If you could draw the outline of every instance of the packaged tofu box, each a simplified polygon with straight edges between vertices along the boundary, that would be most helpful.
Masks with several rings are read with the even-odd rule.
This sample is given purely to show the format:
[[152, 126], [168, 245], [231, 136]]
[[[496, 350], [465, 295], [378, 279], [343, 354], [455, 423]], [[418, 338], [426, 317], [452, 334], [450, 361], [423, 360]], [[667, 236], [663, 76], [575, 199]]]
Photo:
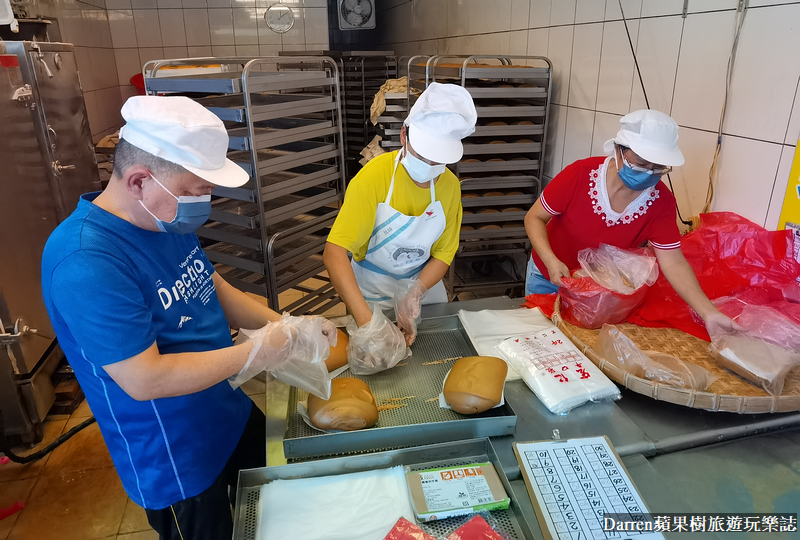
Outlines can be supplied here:
[[511, 501], [492, 463], [477, 463], [472, 465], [430, 469], [406, 472], [406, 477], [417, 519], [423, 522], [471, 514], [478, 512], [508, 509]]

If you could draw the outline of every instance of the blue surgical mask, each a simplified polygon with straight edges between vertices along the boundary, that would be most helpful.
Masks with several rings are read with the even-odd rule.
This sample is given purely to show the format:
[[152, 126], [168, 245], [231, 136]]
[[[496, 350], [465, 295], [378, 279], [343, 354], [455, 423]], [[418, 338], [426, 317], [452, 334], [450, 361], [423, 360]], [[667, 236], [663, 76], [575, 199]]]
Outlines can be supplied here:
[[401, 162], [411, 178], [418, 183], [425, 183], [433, 180], [446, 171], [446, 164], [430, 165], [413, 155], [406, 149], [405, 154]]
[[163, 189], [170, 195], [177, 200], [176, 215], [172, 221], [166, 222], [160, 219], [151, 212], [144, 204], [141, 200], [139, 201], [143, 208], [155, 219], [158, 229], [162, 232], [178, 234], [186, 234], [193, 233], [199, 227], [208, 220], [211, 212], [211, 195], [193, 196], [176, 196], [165, 187], [161, 182], [151, 175], [151, 178]]
[[623, 166], [618, 168], [617, 174], [626, 186], [631, 190], [640, 191], [647, 189], [656, 185], [660, 180], [662, 174], [655, 174], [652, 170], [642, 171], [638, 171], [633, 169], [627, 160], [623, 155]]

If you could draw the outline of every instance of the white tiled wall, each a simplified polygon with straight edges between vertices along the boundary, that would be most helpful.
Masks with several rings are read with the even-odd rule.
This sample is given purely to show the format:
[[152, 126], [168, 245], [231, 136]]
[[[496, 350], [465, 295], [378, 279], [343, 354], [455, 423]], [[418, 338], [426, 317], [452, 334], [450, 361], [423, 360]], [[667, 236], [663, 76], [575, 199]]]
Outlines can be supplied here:
[[[379, 15], [385, 23], [386, 46], [401, 54], [513, 54], [546, 55], [554, 64], [554, 93], [544, 175], [547, 180], [573, 160], [602, 153], [602, 143], [616, 133], [620, 116], [645, 106], [618, 0], [382, 0]], [[800, 129], [800, 7], [800, 1], [752, 0], [742, 30], [729, 100], [713, 210], [732, 210], [769, 227], [776, 226]], [[726, 68], [733, 39], [737, 0], [688, 0], [687, 17], [682, 16], [684, 0], [622, 0], [622, 6], [652, 108], [671, 114], [681, 126], [680, 141], [687, 162], [671, 175], [683, 217], [698, 214], [705, 201], [724, 92]]]
[[278, 34], [269, 29], [264, 19], [267, 7], [275, 2], [260, 0], [107, 0], [112, 38], [117, 58], [118, 80], [122, 84], [123, 100], [134, 91], [127, 81], [138, 72], [146, 61], [154, 59], [182, 57], [275, 55], [281, 50], [310, 49], [315, 50], [328, 49], [328, 14], [325, 0], [284, 0], [295, 12], [294, 28], [284, 34]]
[[149, 60], [182, 57], [275, 55], [281, 50], [305, 49], [323, 50], [328, 48], [328, 13], [326, 0], [282, 0], [295, 11], [295, 24], [289, 32], [281, 35], [270, 30], [265, 23], [264, 14], [272, 0], [40, 0], [39, 14], [58, 18], [63, 41], [74, 44], [93, 138], [97, 140], [119, 128], [122, 121], [119, 113], [122, 103], [136, 92], [129, 79], [141, 71], [143, 64]]

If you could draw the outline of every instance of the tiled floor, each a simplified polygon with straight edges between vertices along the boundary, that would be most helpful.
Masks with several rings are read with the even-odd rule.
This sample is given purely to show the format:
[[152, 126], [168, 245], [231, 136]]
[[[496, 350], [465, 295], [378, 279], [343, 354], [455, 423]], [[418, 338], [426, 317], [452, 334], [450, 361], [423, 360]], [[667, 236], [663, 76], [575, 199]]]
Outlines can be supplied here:
[[[157, 540], [158, 536], [149, 526], [143, 509], [129, 499], [123, 489], [97, 424], [91, 424], [39, 461], [24, 465], [12, 463], [0, 466], [0, 509], [22, 501], [26, 505], [23, 510], [0, 522], [0, 540], [31, 540], [35, 539], [84, 540], [96, 539], [113, 540]], [[21, 454], [37, 451], [92, 414], [85, 400], [71, 416], [50, 416], [44, 426], [44, 440], [32, 449], [15, 449]], [[244, 390], [263, 411], [266, 404], [266, 383], [253, 379], [243, 386]], [[271, 443], [271, 464], [284, 463], [281, 443]], [[269, 422], [282, 434], [281, 419], [274, 418]], [[287, 391], [277, 384], [275, 393], [278, 397]], [[275, 381], [269, 383], [271, 392]]]

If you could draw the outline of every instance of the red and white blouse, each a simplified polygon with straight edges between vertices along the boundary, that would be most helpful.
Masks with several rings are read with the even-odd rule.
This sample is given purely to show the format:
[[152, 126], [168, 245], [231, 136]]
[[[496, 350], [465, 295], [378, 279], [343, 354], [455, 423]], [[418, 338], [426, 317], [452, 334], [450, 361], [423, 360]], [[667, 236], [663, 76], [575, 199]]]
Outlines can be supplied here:
[[[549, 241], [556, 256], [572, 270], [578, 268], [577, 254], [581, 249], [598, 247], [602, 243], [626, 249], [645, 246], [648, 242], [657, 249], [676, 249], [680, 247], [680, 234], [677, 224], [675, 198], [663, 182], [645, 190], [619, 214], [611, 208], [606, 183], [606, 172], [611, 158], [591, 157], [571, 164], [555, 177], [544, 190], [540, 198], [541, 203], [545, 210], [553, 216], [547, 226]], [[534, 250], [531, 256], [545, 278], [550, 279], [545, 266]]]

